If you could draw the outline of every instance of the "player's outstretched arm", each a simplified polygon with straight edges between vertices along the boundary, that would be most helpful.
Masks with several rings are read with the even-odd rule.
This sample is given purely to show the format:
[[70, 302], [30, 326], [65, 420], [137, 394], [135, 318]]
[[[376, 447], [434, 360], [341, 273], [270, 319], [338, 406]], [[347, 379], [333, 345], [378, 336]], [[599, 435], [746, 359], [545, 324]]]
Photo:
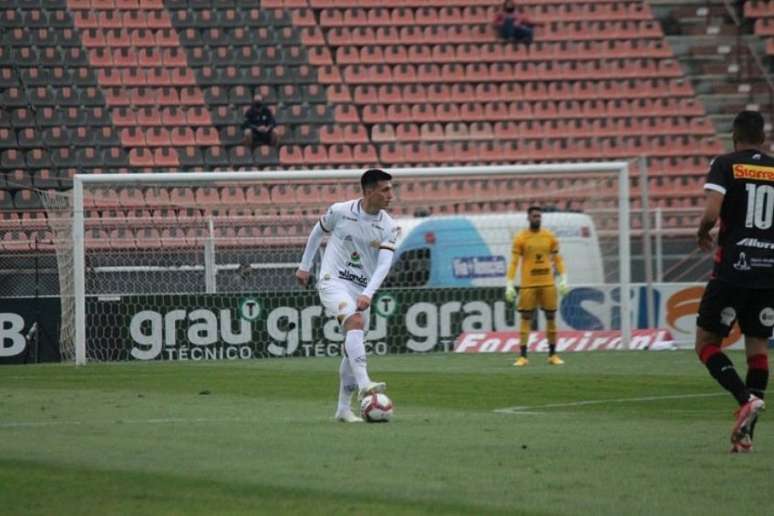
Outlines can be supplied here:
[[568, 293], [569, 289], [568, 284], [568, 279], [565, 266], [564, 261], [561, 255], [557, 252], [552, 255], [555, 269], [559, 276], [557, 283], [557, 289], [560, 295], [564, 296]]
[[311, 232], [307, 241], [300, 265], [295, 274], [296, 278], [300, 285], [304, 287], [308, 285], [311, 270], [314, 259], [321, 242], [323, 234], [323, 230], [319, 222], [317, 222]]
[[514, 286], [514, 281], [516, 274], [523, 252], [523, 247], [520, 233], [513, 238], [511, 249], [511, 255], [506, 275], [506, 285], [504, 295], [506, 302], [515, 304], [518, 293]]
[[515, 303], [518, 293], [514, 285], [514, 280], [520, 259], [520, 255], [513, 255], [506, 274], [506, 283], [504, 297], [507, 303]]
[[378, 255], [376, 267], [367, 285], [361, 294], [357, 299], [358, 310], [364, 310], [368, 308], [375, 292], [379, 288], [389, 272], [394, 252], [393, 249], [381, 248]]

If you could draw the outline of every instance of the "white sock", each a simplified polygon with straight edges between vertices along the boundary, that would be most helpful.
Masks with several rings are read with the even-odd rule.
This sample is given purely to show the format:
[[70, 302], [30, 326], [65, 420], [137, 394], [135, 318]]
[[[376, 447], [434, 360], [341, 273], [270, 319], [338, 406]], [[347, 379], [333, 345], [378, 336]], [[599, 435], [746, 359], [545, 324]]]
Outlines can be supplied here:
[[350, 330], [346, 333], [345, 342], [345, 348], [351, 369], [358, 386], [361, 389], [367, 387], [370, 381], [367, 371], [367, 360], [364, 343], [364, 330]]
[[357, 385], [348, 360], [347, 357], [342, 357], [339, 369], [340, 383], [338, 402], [337, 413], [338, 415], [351, 410], [351, 399], [352, 395], [357, 389]]

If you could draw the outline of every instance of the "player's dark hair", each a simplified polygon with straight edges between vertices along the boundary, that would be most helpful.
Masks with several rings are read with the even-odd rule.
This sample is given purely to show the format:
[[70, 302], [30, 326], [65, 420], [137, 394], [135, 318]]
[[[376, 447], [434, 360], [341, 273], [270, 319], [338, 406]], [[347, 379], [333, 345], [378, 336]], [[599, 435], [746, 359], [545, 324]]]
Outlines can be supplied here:
[[739, 143], [757, 145], [761, 144], [765, 141], [764, 122], [763, 116], [758, 111], [752, 111], [746, 110], [740, 112], [735, 118], [733, 122], [733, 137], [735, 142]]
[[373, 168], [365, 171], [361, 177], [360, 183], [363, 191], [375, 185], [381, 181], [388, 181], [392, 180], [392, 176], [388, 173], [381, 169]]
[[531, 205], [533, 206], [528, 207], [527, 211], [528, 215], [532, 213], [534, 211], [541, 211], [542, 213], [542, 209], [541, 206], [535, 205]]

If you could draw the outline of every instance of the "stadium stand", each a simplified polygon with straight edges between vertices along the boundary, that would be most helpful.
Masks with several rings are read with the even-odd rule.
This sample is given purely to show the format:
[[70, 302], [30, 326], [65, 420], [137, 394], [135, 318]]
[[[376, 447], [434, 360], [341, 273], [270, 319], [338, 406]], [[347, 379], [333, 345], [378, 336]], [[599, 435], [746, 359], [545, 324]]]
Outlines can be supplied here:
[[766, 53], [770, 56], [774, 56], [774, 4], [768, 1], [756, 0], [752, 0], [744, 3], [744, 16], [754, 21], [754, 33], [764, 38]]
[[[0, 208], [4, 211], [37, 209], [24, 185], [66, 189], [73, 170], [90, 174], [110, 171], [349, 167], [380, 163], [392, 166], [590, 160], [605, 157], [649, 156], [654, 203], [658, 206], [692, 206], [700, 199], [694, 184], [704, 172], [706, 159], [723, 150], [715, 131], [647, 3], [639, 0], [565, 2], [537, 0], [519, 2], [537, 23], [535, 42], [529, 49], [499, 42], [490, 26], [499, 0], [232, 0], [13, 0], [0, 7], [0, 166], [4, 179]], [[242, 114], [254, 94], [260, 94], [278, 116], [281, 147], [240, 148]], [[769, 2], [749, 1], [745, 12], [774, 55], [774, 13]], [[440, 189], [432, 194], [438, 206], [460, 200], [460, 193]], [[159, 235], [108, 232], [107, 236], [159, 242]], [[27, 170], [27, 177], [16, 177], [15, 170]]]

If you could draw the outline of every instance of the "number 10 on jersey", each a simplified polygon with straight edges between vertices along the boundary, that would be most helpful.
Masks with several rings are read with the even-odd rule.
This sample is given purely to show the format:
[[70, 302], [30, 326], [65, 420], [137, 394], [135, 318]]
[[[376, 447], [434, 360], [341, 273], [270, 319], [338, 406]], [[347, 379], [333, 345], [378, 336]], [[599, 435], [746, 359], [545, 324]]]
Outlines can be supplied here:
[[746, 183], [747, 197], [746, 227], [765, 230], [771, 228], [774, 221], [774, 187], [767, 185], [759, 185], [751, 183]]

